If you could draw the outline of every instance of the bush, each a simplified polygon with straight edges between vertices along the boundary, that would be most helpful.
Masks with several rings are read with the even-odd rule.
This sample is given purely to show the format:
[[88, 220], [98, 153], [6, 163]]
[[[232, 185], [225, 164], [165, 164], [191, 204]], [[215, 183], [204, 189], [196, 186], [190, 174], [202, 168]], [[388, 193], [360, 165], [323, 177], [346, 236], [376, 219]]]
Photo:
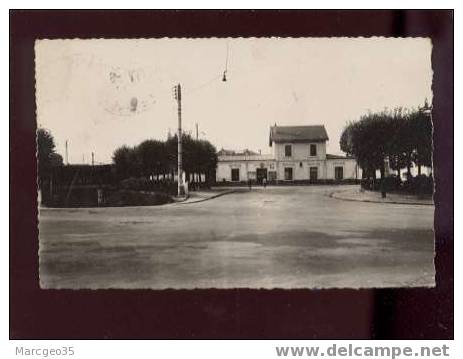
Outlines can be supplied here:
[[42, 197], [42, 204], [49, 207], [97, 207], [97, 186], [92, 186], [82, 187], [84, 186], [70, 188], [69, 186], [55, 186], [52, 198], [47, 192], [47, 195]]
[[[393, 175], [394, 176], [385, 177], [382, 184], [383, 187], [382, 188], [383, 189], [388, 192], [398, 191], [400, 190], [402, 185], [402, 181], [397, 176]], [[381, 190], [381, 186], [379, 187]]]
[[429, 195], [433, 193], [434, 185], [433, 178], [425, 175], [420, 175], [418, 176], [409, 178], [403, 185], [404, 191], [412, 194], [421, 195]]
[[380, 191], [383, 189], [387, 192], [401, 192], [409, 194], [418, 195], [431, 195], [433, 192], [433, 178], [425, 175], [422, 175], [414, 177], [409, 177], [404, 183], [396, 176], [385, 177], [382, 183], [381, 179], [374, 180], [372, 179], [363, 179], [361, 183], [361, 187], [366, 190]]
[[56, 188], [53, 198], [46, 201], [42, 201], [43, 205], [50, 207], [65, 207], [67, 208], [82, 207], [135, 206], [146, 206], [166, 204], [172, 202], [171, 196], [167, 193], [153, 192], [140, 192], [133, 190], [117, 190], [114, 188], [103, 188], [103, 203], [98, 204], [98, 197], [97, 193], [98, 187], [92, 187], [78, 187], [71, 190], [67, 187]]
[[380, 181], [377, 179], [362, 179], [361, 182], [361, 188], [365, 189], [366, 190], [379, 190]]
[[119, 190], [121, 191], [116, 191], [109, 194], [108, 195], [105, 202], [105, 206], [145, 206], [160, 205], [173, 202], [170, 196], [166, 194], [162, 193], [143, 193], [132, 191]]
[[120, 186], [122, 189], [129, 190], [133, 190], [137, 191], [142, 190], [148, 190], [149, 186], [149, 182], [147, 179], [143, 178], [137, 178], [131, 177], [120, 181]]
[[163, 179], [155, 180], [150, 180], [144, 177], [138, 178], [130, 177], [119, 182], [119, 188], [123, 190], [141, 191], [154, 192], [161, 192], [173, 195], [177, 193], [177, 182]]
[[379, 191], [384, 190], [387, 192], [393, 192], [400, 191], [402, 187], [402, 182], [397, 176], [393, 175], [392, 176], [386, 177], [383, 180], [379, 179], [363, 179], [361, 182], [361, 187], [366, 190], [370, 190]]

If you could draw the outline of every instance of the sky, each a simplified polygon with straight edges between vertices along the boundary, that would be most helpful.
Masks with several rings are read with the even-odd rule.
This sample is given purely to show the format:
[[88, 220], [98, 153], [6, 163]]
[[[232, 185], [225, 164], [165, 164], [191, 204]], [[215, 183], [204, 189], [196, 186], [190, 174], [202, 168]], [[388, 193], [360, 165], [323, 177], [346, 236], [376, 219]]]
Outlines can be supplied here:
[[[173, 87], [180, 82], [182, 89], [182, 129], [196, 137], [195, 125], [198, 125], [199, 138], [209, 140], [219, 149], [248, 149], [270, 153], [268, 139], [270, 125], [325, 125], [329, 138], [326, 152], [340, 155], [339, 138], [346, 122], [358, 120], [366, 112], [398, 107], [416, 108], [432, 98], [431, 40], [424, 38], [248, 38], [172, 39], [151, 39], [37, 40], [36, 45], [36, 94], [38, 126], [50, 130], [55, 139], [57, 152], [65, 158], [65, 144], [68, 140], [68, 163], [90, 163], [93, 151], [96, 163], [110, 163], [114, 150], [123, 145], [133, 146], [149, 138], [164, 140], [169, 132], [174, 133], [177, 129], [177, 104], [173, 97]], [[227, 82], [221, 80], [227, 69]]]

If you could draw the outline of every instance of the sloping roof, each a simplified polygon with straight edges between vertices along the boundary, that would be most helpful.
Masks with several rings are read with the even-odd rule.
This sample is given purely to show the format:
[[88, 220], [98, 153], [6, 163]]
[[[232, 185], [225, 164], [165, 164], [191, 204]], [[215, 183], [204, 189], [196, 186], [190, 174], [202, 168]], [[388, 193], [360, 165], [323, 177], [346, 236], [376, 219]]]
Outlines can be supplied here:
[[219, 156], [230, 155], [234, 155], [236, 152], [234, 150], [230, 150], [224, 149], [223, 148], [217, 152], [218, 157]]
[[270, 129], [270, 133], [269, 142], [271, 146], [273, 141], [278, 143], [285, 142], [320, 142], [328, 140], [328, 136], [325, 127], [322, 125], [313, 125], [309, 126], [272, 126]]
[[327, 160], [334, 159], [355, 159], [354, 157], [350, 156], [334, 155], [330, 154], [326, 154], [326, 158]]
[[274, 160], [274, 156], [271, 154], [258, 154], [250, 155], [237, 154], [233, 155], [219, 155], [218, 158], [219, 163], [220, 162], [235, 161], [265, 161]]
[[241, 156], [258, 155], [258, 153], [250, 150], [246, 149], [242, 151], [238, 151], [222, 149], [216, 153], [219, 156]]

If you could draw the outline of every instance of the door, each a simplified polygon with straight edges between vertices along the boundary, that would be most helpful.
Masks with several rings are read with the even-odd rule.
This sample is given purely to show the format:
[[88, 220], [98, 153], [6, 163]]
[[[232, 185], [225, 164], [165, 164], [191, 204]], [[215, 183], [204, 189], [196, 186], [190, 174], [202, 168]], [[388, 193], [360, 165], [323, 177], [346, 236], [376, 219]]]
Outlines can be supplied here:
[[318, 178], [318, 167], [310, 167], [310, 177], [309, 175], [310, 181], [316, 181]]
[[339, 166], [336, 166], [335, 169], [335, 179], [338, 180], [342, 180], [343, 178], [343, 167]]
[[268, 174], [268, 179], [271, 183], [272, 182], [276, 181], [277, 177], [277, 175], [276, 171], [269, 171]]
[[239, 173], [239, 169], [238, 168], [234, 168], [232, 169], [231, 170], [231, 180], [235, 182], [239, 181], [240, 179]]
[[293, 179], [293, 168], [291, 167], [285, 167], [284, 170], [284, 179], [288, 181], [292, 181]]
[[261, 184], [264, 178], [267, 180], [268, 180], [267, 173], [267, 168], [257, 168], [256, 171], [257, 182]]

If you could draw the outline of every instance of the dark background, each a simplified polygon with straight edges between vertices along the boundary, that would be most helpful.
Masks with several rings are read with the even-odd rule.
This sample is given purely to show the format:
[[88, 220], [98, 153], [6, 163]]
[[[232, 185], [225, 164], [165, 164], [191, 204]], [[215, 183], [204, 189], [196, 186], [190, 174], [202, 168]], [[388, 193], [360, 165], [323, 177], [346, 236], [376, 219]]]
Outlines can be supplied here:
[[[13, 11], [10, 17], [10, 339], [152, 339], [157, 338], [278, 339], [453, 339], [453, 165], [454, 161], [453, 142], [453, 12], [445, 10], [433, 11], [297, 11]], [[431, 37], [433, 42], [433, 71], [434, 172], [436, 183], [435, 199], [436, 267], [437, 288], [344, 290], [166, 290], [162, 291], [140, 290], [40, 290], [38, 278], [38, 245], [35, 141], [36, 121], [35, 113], [34, 40], [42, 38], [115, 38], [166, 37], [257, 37], [278, 36], [283, 37], [374, 36], [418, 36]]]

